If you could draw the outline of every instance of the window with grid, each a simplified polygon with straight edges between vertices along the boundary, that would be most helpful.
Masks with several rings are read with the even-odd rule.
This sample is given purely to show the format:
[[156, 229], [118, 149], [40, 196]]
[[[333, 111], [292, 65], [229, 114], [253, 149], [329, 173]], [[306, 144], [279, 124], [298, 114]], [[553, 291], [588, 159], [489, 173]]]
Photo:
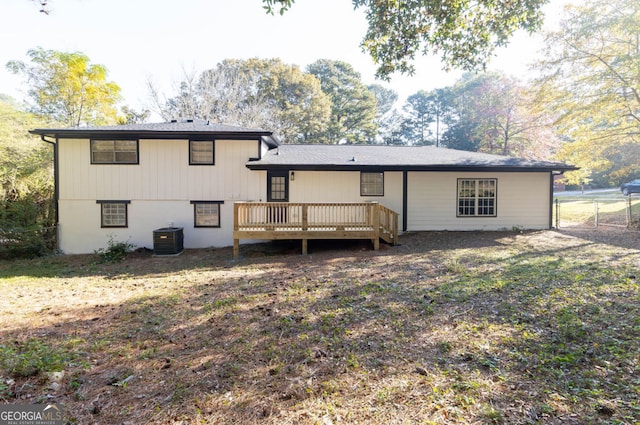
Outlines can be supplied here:
[[458, 187], [457, 191], [458, 205], [457, 217], [474, 217], [479, 216], [496, 217], [496, 195], [497, 179], [458, 179]]
[[138, 164], [138, 140], [91, 140], [91, 164]]
[[206, 201], [191, 201], [194, 206], [194, 227], [220, 227], [220, 205], [223, 201], [214, 201], [210, 202]]
[[108, 227], [128, 227], [128, 207], [129, 201], [97, 201], [97, 203], [101, 205], [101, 227], [105, 228]]
[[287, 199], [286, 180], [286, 176], [272, 176], [270, 179], [270, 199], [273, 201], [286, 201]]
[[214, 141], [193, 141], [193, 140], [189, 142], [190, 156], [190, 165], [214, 165]]
[[360, 192], [361, 196], [384, 196], [384, 172], [361, 172], [360, 177], [360, 188], [361, 188]]

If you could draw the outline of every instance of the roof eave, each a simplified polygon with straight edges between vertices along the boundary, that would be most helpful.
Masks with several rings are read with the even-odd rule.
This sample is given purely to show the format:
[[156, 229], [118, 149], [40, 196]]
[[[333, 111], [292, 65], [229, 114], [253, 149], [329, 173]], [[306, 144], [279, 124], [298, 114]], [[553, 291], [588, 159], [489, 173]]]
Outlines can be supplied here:
[[577, 167], [561, 165], [555, 166], [517, 166], [507, 165], [503, 166], [499, 165], [389, 165], [367, 164], [262, 164], [256, 161], [247, 163], [246, 167], [252, 170], [289, 170], [312, 171], [364, 171], [368, 170], [383, 171], [416, 171], [465, 172], [558, 172], [572, 171], [580, 168]]
[[171, 132], [167, 131], [143, 130], [85, 130], [51, 129], [35, 129], [28, 132], [32, 134], [57, 138], [122, 138], [124, 137], [134, 139], [166, 139], [164, 140], [204, 137], [224, 138], [233, 139], [258, 139], [266, 137], [274, 139], [272, 142], [265, 142], [270, 146], [277, 146], [276, 142], [271, 132], [261, 131], [249, 131], [245, 132], [239, 131], [175, 131]]

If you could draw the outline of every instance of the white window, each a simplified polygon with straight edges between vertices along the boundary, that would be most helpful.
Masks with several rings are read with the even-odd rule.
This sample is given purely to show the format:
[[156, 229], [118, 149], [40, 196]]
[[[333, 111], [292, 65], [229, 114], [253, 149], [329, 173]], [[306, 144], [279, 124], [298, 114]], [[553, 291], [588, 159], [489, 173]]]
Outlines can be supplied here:
[[491, 217], [496, 217], [496, 195], [497, 179], [458, 179], [457, 197], [458, 201], [457, 217], [476, 217], [478, 216]]
[[194, 227], [220, 227], [220, 204], [224, 203], [221, 201], [193, 201], [191, 202], [194, 206]]
[[105, 228], [110, 227], [128, 227], [128, 205], [131, 201], [97, 201], [97, 203], [101, 205], [101, 227]]
[[138, 164], [138, 140], [91, 140], [91, 164]]
[[360, 177], [360, 192], [361, 196], [384, 196], [384, 172], [361, 172]]
[[191, 140], [189, 144], [190, 165], [214, 165], [214, 141], [195, 141]]

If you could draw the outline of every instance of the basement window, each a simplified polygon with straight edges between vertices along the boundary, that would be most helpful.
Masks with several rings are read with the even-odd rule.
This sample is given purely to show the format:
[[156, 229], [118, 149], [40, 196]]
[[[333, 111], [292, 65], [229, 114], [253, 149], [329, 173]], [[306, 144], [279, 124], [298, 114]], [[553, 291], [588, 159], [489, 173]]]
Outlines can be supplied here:
[[194, 206], [194, 227], [210, 227], [217, 228], [221, 227], [220, 222], [220, 205], [224, 203], [223, 201], [190, 201]]
[[99, 200], [95, 202], [101, 205], [101, 228], [111, 228], [115, 227], [124, 228], [128, 227], [128, 205], [131, 201], [103, 201]]

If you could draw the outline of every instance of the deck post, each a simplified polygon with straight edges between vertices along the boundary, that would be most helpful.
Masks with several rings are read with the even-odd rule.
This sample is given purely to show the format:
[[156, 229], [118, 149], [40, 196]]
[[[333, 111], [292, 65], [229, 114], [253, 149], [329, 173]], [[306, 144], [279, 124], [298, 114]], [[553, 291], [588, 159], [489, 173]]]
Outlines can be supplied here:
[[[302, 231], [305, 232], [308, 230], [308, 205], [303, 203], [301, 211]], [[304, 238], [302, 240], [302, 255], [307, 255], [308, 251], [308, 240]]]
[[307, 231], [308, 229], [308, 206], [307, 204], [303, 204], [302, 207], [302, 218], [301, 216], [302, 222], [302, 231]]
[[239, 229], [239, 210], [240, 206], [238, 202], [234, 203], [234, 235], [233, 256], [233, 260], [237, 260], [239, 256], [239, 239], [236, 238], [236, 233]]
[[396, 213], [392, 213], [393, 221], [393, 246], [398, 245], [398, 214]]
[[376, 201], [371, 204], [371, 212], [370, 217], [372, 221], [371, 226], [372, 224], [373, 230], [373, 239], [372, 239], [374, 250], [379, 250], [380, 225], [380, 210], [379, 205]]

